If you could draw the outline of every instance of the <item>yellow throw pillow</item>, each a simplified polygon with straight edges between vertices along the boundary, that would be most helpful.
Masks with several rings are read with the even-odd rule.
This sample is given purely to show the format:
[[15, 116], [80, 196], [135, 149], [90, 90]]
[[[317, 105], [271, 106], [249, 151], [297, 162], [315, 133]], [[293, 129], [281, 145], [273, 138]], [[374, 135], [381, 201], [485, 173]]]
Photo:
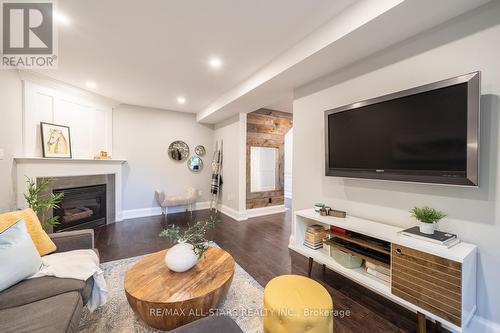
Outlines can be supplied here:
[[0, 215], [0, 233], [20, 220], [23, 219], [25, 222], [27, 230], [41, 257], [42, 256], [53, 252], [56, 250], [56, 246], [45, 231], [44, 231], [38, 218], [34, 211], [30, 207], [28, 209], [1, 214]]

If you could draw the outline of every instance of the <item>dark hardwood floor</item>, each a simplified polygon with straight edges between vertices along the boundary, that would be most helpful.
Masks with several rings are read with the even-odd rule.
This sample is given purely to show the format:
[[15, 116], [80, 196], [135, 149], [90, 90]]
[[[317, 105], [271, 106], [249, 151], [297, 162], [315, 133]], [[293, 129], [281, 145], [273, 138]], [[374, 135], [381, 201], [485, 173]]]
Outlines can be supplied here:
[[[307, 258], [288, 249], [291, 223], [291, 214], [289, 209], [286, 213], [277, 214], [254, 218], [241, 222], [236, 221], [222, 214], [218, 215], [220, 221], [210, 236], [220, 247], [231, 253], [237, 263], [258, 281], [263, 286], [274, 277], [285, 274], [296, 274], [307, 275]], [[332, 296], [335, 310], [344, 310], [345, 317], [337, 316], [334, 323], [336, 333], [355, 332], [385, 333], [390, 332], [417, 332], [417, 320], [415, 314], [327, 269], [324, 274], [320, 265], [314, 264], [313, 269], [313, 278], [323, 284]], [[171, 241], [157, 237], [162, 228], [162, 216], [132, 219], [95, 229], [96, 243], [103, 262], [151, 253], [164, 249], [172, 245]], [[187, 213], [169, 214], [168, 223], [184, 226], [191, 221], [208, 217], [209, 211], [196, 211], [192, 217]], [[432, 323], [427, 322], [428, 330], [432, 332]]]

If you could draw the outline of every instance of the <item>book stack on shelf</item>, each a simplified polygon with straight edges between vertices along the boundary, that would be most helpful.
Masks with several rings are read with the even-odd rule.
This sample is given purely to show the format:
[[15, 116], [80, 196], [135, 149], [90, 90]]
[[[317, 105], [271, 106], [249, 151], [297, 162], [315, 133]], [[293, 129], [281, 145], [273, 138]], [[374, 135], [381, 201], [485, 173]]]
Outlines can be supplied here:
[[390, 281], [390, 270], [389, 268], [375, 263], [368, 260], [365, 260], [365, 270], [368, 274], [378, 278], [384, 281], [389, 283]]
[[307, 227], [305, 235], [304, 246], [305, 246], [309, 248], [317, 250], [323, 247], [323, 240], [326, 236], [326, 232], [323, 226], [321, 225], [316, 224], [308, 227]]
[[444, 246], [448, 248], [460, 243], [460, 239], [454, 234], [438, 231], [434, 231], [434, 234], [429, 234], [421, 233], [418, 226], [413, 227], [400, 231], [399, 233], [406, 236], [426, 241]]

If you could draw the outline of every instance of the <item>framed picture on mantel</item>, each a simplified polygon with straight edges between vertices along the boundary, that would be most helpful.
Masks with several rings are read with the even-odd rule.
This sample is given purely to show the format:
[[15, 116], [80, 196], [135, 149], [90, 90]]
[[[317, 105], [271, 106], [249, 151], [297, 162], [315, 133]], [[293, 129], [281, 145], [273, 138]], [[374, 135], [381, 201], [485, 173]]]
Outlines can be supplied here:
[[70, 130], [68, 126], [54, 124], [42, 122], [40, 123], [41, 129], [42, 144], [43, 158], [72, 158], [71, 145]]

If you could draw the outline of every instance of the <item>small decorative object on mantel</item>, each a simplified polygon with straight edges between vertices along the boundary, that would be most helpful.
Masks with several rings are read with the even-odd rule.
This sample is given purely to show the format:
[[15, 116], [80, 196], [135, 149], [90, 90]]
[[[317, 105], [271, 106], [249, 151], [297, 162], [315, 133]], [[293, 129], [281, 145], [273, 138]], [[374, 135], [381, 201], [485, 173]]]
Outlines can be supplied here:
[[106, 151], [100, 151], [99, 155], [94, 157], [95, 160], [110, 160], [111, 158]]
[[70, 130], [68, 126], [59, 125], [48, 123], [42, 122], [40, 123], [42, 142], [42, 149], [44, 158], [72, 158], [71, 147]]
[[168, 268], [175, 272], [184, 272], [195, 266], [198, 260], [202, 259], [204, 254], [209, 247], [209, 242], [205, 234], [210, 230], [214, 228], [217, 221], [214, 216], [210, 216], [207, 221], [199, 221], [182, 232], [180, 230], [179, 226], [174, 225], [170, 225], [158, 235], [161, 237], [167, 237], [177, 242], [177, 244], [170, 248], [166, 253], [165, 258], [165, 262]]
[[430, 235], [434, 234], [435, 229], [435, 225], [442, 219], [447, 216], [444, 213], [428, 206], [422, 207], [415, 207], [410, 210], [411, 216], [420, 221], [419, 227], [421, 233]]

